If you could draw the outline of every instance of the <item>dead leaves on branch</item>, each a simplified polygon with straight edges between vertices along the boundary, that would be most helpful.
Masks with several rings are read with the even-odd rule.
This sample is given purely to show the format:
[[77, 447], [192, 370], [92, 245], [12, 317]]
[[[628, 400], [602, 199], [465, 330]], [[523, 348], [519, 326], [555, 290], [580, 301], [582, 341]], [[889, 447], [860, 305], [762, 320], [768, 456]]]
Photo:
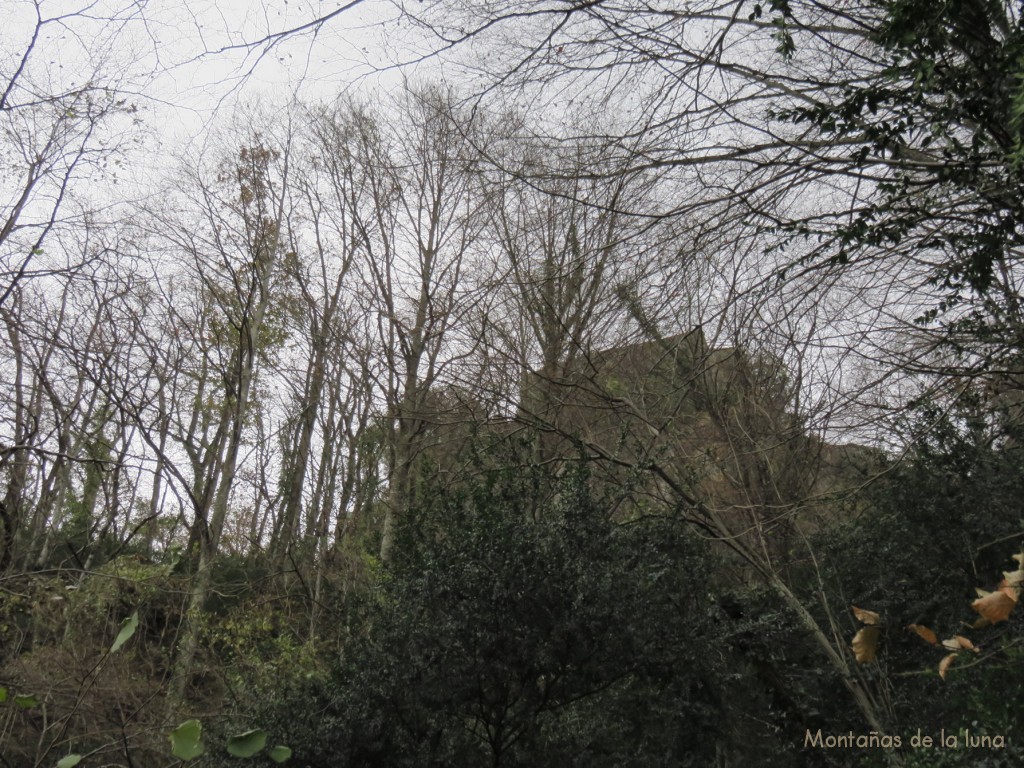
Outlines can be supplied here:
[[1018, 564], [1018, 570], [1003, 573], [1004, 578], [993, 593], [977, 588], [978, 598], [972, 602], [972, 609], [982, 617], [971, 626], [978, 628], [1007, 620], [1019, 600], [1021, 589], [1024, 584], [1024, 554], [1013, 555]]
[[938, 671], [941, 678], [945, 679], [948, 670], [962, 651], [980, 652], [970, 639], [962, 635], [958, 635], [940, 642], [935, 632], [923, 625], [911, 624], [907, 628], [932, 645], [950, 651], [943, 657], [938, 666]]
[[877, 646], [881, 632], [881, 619], [878, 613], [853, 606], [851, 606], [855, 617], [862, 623], [866, 625], [859, 630], [853, 638], [852, 647], [856, 660], [860, 663], [869, 663], [877, 660]]
[[940, 661], [938, 668], [939, 675], [944, 679], [949, 668], [962, 650], [970, 650], [977, 654], [978, 650], [968, 638], [958, 635], [940, 642], [935, 632], [926, 626], [915, 624], [911, 624], [906, 628], [916, 634], [931, 645], [943, 648], [950, 652]]
[[1017, 603], [1019, 588], [1001, 587], [997, 592], [987, 592], [981, 589], [977, 590], [979, 597], [972, 604], [972, 609], [981, 615], [984, 622], [979, 621], [975, 623], [985, 626], [1007, 620], [1010, 614]]
[[876, 626], [868, 626], [860, 629], [853, 638], [852, 647], [856, 660], [860, 663], [869, 663], [877, 660], [877, 646], [881, 631], [881, 628]]
[[[1017, 570], [1003, 573], [1004, 578], [993, 592], [977, 589], [978, 597], [970, 606], [981, 617], [969, 626], [976, 629], [1006, 621], [1018, 602], [1024, 582], [1024, 553], [1012, 556], [1018, 564]], [[858, 663], [869, 663], [877, 660], [877, 648], [881, 633], [881, 618], [876, 612], [851, 606], [854, 615], [863, 624], [852, 640], [852, 650]], [[980, 652], [969, 638], [959, 635], [940, 641], [936, 633], [925, 625], [911, 624], [907, 628], [929, 644], [948, 651], [938, 665], [939, 676], [944, 680], [949, 669], [962, 652]]]
[[877, 626], [881, 624], [881, 619], [879, 614], [875, 612], [859, 608], [855, 606], [851, 606], [853, 612], [856, 618], [862, 623], [871, 626]]

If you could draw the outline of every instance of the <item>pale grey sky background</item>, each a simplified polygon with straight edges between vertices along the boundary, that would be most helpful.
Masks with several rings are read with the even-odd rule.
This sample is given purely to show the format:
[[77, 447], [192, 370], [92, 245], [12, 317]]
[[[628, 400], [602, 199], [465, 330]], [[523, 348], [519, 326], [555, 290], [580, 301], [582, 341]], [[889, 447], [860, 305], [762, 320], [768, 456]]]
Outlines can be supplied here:
[[[500, 71], [515, 57], [540, 46], [535, 62], [550, 60], [557, 71], [561, 47], [543, 48], [544, 34], [527, 22], [506, 23], [442, 56], [427, 55], [439, 47], [438, 40], [402, 13], [400, 1], [363, 0], [348, 8], [346, 2], [206, 0], [5, 0], [6, 23], [0, 26], [0, 54], [4, 70], [13, 70], [30, 43], [37, 14], [49, 20], [39, 34], [26, 67], [26, 82], [42, 96], [92, 85], [108, 85], [139, 108], [133, 125], [127, 117], [108, 126], [110, 141], [123, 143], [119, 165], [105, 179], [81, 192], [113, 202], [156, 195], [181, 164], [193, 165], [218, 143], [240, 108], [258, 105], [267, 111], [285, 110], [295, 97], [304, 101], [330, 100], [346, 92], [379, 103], [406, 78], [444, 80], [469, 95], [491, 73]], [[685, 83], [662, 108], [672, 119], [655, 149], [671, 159], [743, 146], [745, 130], [762, 130], [754, 121], [764, 110], [759, 82], [740, 74], [732, 81]], [[530, 105], [529, 119], [557, 133], [568, 125], [572, 114], [603, 107], [592, 114], [622, 127], [654, 115], [644, 100], [656, 91], [658, 70], [601, 89], [586, 86], [616, 75], [601, 68], [603, 53], [596, 53], [589, 73], [563, 68], [561, 79], [531, 86], [508, 97]], [[740, 65], [769, 61], [773, 67], [786, 68], [757, 29], [735, 31], [727, 51]], [[750, 112], [727, 124], [704, 123], [700, 112], [717, 87], [752, 93], [740, 108]], [[709, 30], [716, 21], [687, 23], [671, 29], [687, 39], [679, 48], [700, 51], [715, 44]], [[477, 4], [411, 0], [410, 8], [444, 22], [453, 20], [447, 9], [473, 9]], [[763, 259], [743, 258], [733, 266], [756, 284], [774, 271]], [[874, 306], [856, 324], [877, 330], [879, 306]], [[692, 177], [678, 174], [678, 198], [684, 200]], [[301, 30], [307, 24], [336, 12], [326, 24]], [[764, 320], [766, 334], [780, 326], [774, 316]], [[522, 10], [542, 9], [543, 3], [525, 3]], [[718, 119], [714, 108], [706, 108], [707, 121]], [[600, 132], [601, 125], [592, 121], [585, 127]], [[279, 39], [275, 34], [300, 29]]]
[[[437, 59], [401, 70], [390, 68], [399, 62], [414, 60], [427, 48], [424, 34], [402, 18], [399, 6], [386, 0], [364, 0], [346, 8], [349, 3], [276, 0], [261, 3], [244, 0], [149, 0], [4, 0], [4, 22], [0, 27], [0, 52], [5, 68], [13, 71], [29, 46], [33, 47], [25, 68], [26, 80], [40, 96], [81, 88], [88, 83], [115, 88], [138, 107], [136, 132], [121, 179], [153, 180], [155, 169], [167, 168], [180, 158], [202, 152], [204, 144], [240, 105], [261, 104], [269, 108], [282, 108], [294, 97], [309, 101], [332, 99], [343, 93], [356, 93], [368, 98], [405, 78], [440, 72]], [[325, 24], [273, 40], [275, 34], [299, 28], [336, 11], [340, 13]], [[47, 21], [33, 42], [37, 14]]]

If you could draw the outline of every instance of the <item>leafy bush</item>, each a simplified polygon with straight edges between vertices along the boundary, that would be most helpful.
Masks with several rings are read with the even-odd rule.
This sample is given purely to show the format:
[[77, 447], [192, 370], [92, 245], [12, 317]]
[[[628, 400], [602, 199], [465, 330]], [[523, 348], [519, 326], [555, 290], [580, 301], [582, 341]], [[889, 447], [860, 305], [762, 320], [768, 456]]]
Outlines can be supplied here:
[[[996, 627], [972, 629], [969, 625], [980, 617], [970, 610], [978, 588], [993, 590], [1004, 572], [1014, 566], [1010, 556], [1020, 551], [1024, 530], [1019, 503], [1024, 494], [1024, 446], [1018, 426], [993, 417], [991, 410], [967, 398], [949, 413], [923, 404], [917, 412], [914, 452], [901, 462], [894, 463], [866, 495], [865, 510], [821, 537], [818, 545], [827, 566], [826, 581], [830, 592], [847, 607], [852, 603], [880, 613], [884, 628], [880, 636], [880, 663], [873, 673], [883, 676], [895, 715], [894, 732], [955, 733], [966, 727], [973, 734], [1006, 735], [1009, 741], [1005, 750], [947, 750], [920, 763], [921, 755], [911, 755], [912, 765], [1008, 765], [1020, 763], [1019, 716], [1013, 705], [1024, 668], [1018, 640], [1024, 636], [1024, 619], [1018, 610]], [[949, 650], [929, 645], [906, 627], [912, 623], [933, 629], [940, 640], [966, 634], [982, 652], [960, 655], [943, 681], [936, 667]]]
[[365, 609], [363, 629], [328, 676], [294, 682], [278, 703], [253, 716], [294, 749], [297, 761], [309, 766], [548, 765], [557, 766], [704, 765], [712, 760], [717, 724], [711, 679], [714, 673], [713, 631], [706, 589], [707, 562], [680, 524], [668, 516], [615, 522], [605, 506], [591, 498], [584, 477], [575, 476], [563, 482], [553, 503], [535, 520], [528, 514], [530, 478], [494, 472], [489, 479], [455, 494], [432, 494], [403, 530], [395, 558]]

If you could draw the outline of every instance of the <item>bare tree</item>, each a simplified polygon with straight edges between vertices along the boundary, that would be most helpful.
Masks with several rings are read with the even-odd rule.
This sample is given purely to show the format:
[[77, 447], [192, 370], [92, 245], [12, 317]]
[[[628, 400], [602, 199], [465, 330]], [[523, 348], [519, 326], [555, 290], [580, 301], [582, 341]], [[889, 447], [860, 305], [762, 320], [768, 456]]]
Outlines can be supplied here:
[[461, 353], [452, 343], [452, 329], [475, 299], [464, 276], [481, 224], [479, 182], [473, 168], [475, 157], [465, 118], [454, 112], [451, 95], [439, 89], [408, 92], [399, 117], [386, 120], [363, 109], [346, 108], [326, 118], [322, 134], [326, 155], [345, 165], [338, 172], [346, 177], [347, 211], [356, 240], [363, 299], [377, 335], [376, 346], [383, 364], [380, 385], [387, 413], [391, 475], [381, 550], [382, 558], [389, 558], [396, 527], [414, 497], [414, 465], [430, 420], [428, 399], [452, 359]]
[[273, 343], [273, 300], [287, 238], [285, 185], [288, 178], [288, 147], [271, 148], [258, 138], [221, 163], [213, 180], [193, 175], [180, 211], [169, 207], [145, 213], [147, 225], [154, 230], [146, 242], [173, 262], [156, 263], [156, 288], [148, 296], [159, 303], [129, 319], [122, 332], [145, 343], [137, 346], [134, 384], [114, 387], [110, 394], [138, 427], [140, 437], [157, 458], [157, 471], [172, 478], [190, 502], [189, 548], [197, 563], [188, 603], [186, 624], [176, 660], [167, 707], [172, 712], [183, 704], [196, 651], [214, 562], [220, 550], [246, 432], [254, 405], [258, 367]]
[[[8, 390], [12, 407], [1, 423], [6, 483], [2, 510], [4, 546], [0, 552], [0, 564], [10, 565], [12, 544], [28, 514], [31, 518], [27, 558], [67, 493], [70, 468], [80, 459], [76, 430], [83, 427], [76, 401], [62, 400], [68, 393], [58, 383], [70, 358], [61, 351], [63, 328], [80, 323], [72, 296], [83, 296], [102, 268], [103, 247], [94, 243], [108, 222], [93, 212], [100, 204], [77, 192], [83, 180], [99, 181], [104, 163], [116, 154], [130, 133], [132, 106], [120, 90], [130, 67], [116, 47], [125, 30], [140, 17], [142, 6], [86, 3], [65, 7], [55, 14], [48, 4], [36, 0], [12, 4], [4, 33], [6, 54], [0, 62], [0, 247], [0, 305], [5, 321], [4, 355], [14, 367]], [[41, 495], [34, 507], [26, 494], [30, 483], [42, 482]], [[54, 45], [61, 45], [62, 63], [56, 67]], [[56, 421], [55, 432], [43, 426], [51, 414]], [[47, 294], [64, 297], [54, 305], [45, 298]], [[110, 133], [114, 124], [124, 133], [119, 138]], [[39, 316], [34, 318], [27, 305], [37, 305]], [[30, 347], [40, 353], [31, 363]]]

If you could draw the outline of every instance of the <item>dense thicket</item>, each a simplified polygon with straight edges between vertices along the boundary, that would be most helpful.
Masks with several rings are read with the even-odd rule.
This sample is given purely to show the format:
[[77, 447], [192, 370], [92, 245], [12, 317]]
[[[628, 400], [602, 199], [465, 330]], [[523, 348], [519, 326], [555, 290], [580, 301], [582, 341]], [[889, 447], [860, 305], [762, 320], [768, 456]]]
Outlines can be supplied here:
[[704, 764], [713, 757], [721, 724], [715, 717], [717, 695], [714, 614], [707, 563], [679, 521], [666, 514], [620, 526], [610, 519], [607, 504], [591, 499], [583, 477], [560, 480], [554, 500], [531, 512], [534, 478], [503, 470], [449, 495], [426, 493], [429, 502], [401, 532], [393, 564], [363, 607], [342, 654], [321, 677], [296, 681], [254, 716], [296, 747], [296, 757], [310, 765], [540, 765]]

